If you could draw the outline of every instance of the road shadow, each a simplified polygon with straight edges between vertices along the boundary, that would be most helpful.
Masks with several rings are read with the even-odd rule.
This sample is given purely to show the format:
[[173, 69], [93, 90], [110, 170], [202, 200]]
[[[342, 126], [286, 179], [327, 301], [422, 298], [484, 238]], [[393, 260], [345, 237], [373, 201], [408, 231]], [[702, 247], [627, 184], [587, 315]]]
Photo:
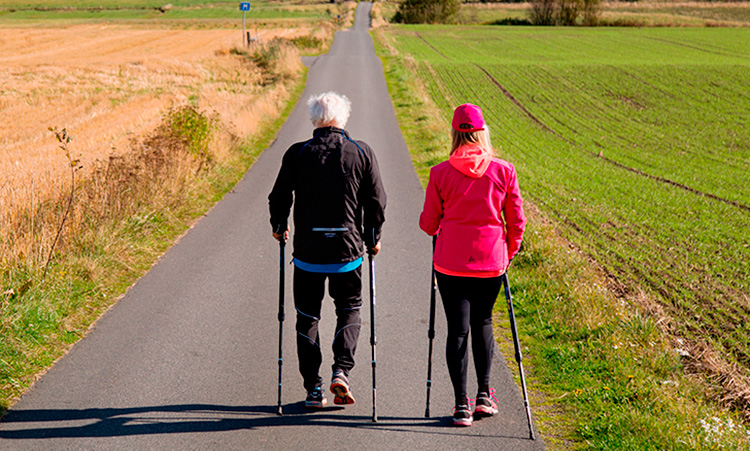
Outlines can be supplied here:
[[63, 438], [119, 437], [124, 436], [205, 432], [219, 432], [270, 427], [309, 426], [364, 429], [437, 435], [463, 435], [475, 437], [510, 438], [520, 438], [493, 434], [483, 435], [453, 428], [449, 418], [379, 417], [377, 422], [373, 422], [369, 416], [342, 415], [342, 407], [330, 407], [314, 411], [307, 410], [302, 402], [283, 405], [283, 416], [276, 415], [276, 406], [233, 406], [202, 404], [187, 404], [124, 408], [58, 409], [10, 410], [0, 422], [0, 439], [12, 440]]

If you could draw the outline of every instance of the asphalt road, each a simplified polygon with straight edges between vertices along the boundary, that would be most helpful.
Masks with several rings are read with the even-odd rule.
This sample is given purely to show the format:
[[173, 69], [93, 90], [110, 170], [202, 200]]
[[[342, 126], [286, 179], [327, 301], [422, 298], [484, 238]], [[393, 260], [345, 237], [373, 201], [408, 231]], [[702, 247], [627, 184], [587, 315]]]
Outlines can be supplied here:
[[[431, 402], [432, 418], [424, 418], [426, 385], [431, 240], [417, 226], [424, 196], [397, 124], [379, 61], [368, 33], [370, 3], [360, 3], [353, 29], [338, 32], [329, 54], [305, 61], [311, 66], [305, 93], [272, 146], [267, 149], [236, 188], [199, 221], [95, 326], [91, 332], [34, 385], [0, 424], [0, 449], [380, 449], [473, 449], [518, 450], [545, 449], [541, 438], [530, 442], [521, 394], [504, 360], [498, 355], [493, 364], [493, 385], [498, 391], [500, 414], [477, 422], [470, 428], [451, 427], [452, 392], [444, 359], [445, 327], [443, 309], [438, 307]], [[294, 142], [309, 139], [312, 129], [304, 103], [310, 94], [331, 89], [350, 97], [354, 108], [347, 128], [354, 138], [368, 142], [377, 154], [389, 201], [382, 250], [376, 258], [378, 355], [377, 362], [378, 423], [372, 422], [369, 308], [364, 308], [357, 364], [349, 377], [358, 403], [345, 409], [333, 407], [309, 414], [303, 407], [305, 393], [297, 369], [291, 286], [292, 266], [287, 266], [287, 320], [284, 324], [283, 416], [277, 416], [278, 286], [279, 247], [271, 236], [266, 202], [285, 150]], [[324, 359], [322, 376], [328, 380], [332, 358], [330, 347], [335, 320], [331, 301], [325, 301], [321, 331]]]

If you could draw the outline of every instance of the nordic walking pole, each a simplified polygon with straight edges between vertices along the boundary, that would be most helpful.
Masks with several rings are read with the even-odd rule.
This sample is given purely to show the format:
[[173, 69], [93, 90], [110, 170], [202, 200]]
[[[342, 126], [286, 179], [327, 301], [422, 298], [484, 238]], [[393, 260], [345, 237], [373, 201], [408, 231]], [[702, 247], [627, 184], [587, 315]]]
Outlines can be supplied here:
[[282, 357], [283, 333], [283, 323], [285, 318], [284, 307], [285, 279], [284, 261], [285, 259], [285, 240], [283, 234], [279, 241], [280, 249], [280, 257], [279, 266], [280, 270], [279, 281], [279, 310], [278, 314], [279, 328], [279, 347], [278, 351], [279, 355], [278, 362], [278, 396], [277, 415], [282, 415], [282, 369], [283, 361]]
[[371, 330], [370, 339], [372, 351], [372, 383], [373, 387], [372, 392], [373, 407], [372, 416], [372, 422], [377, 422], [376, 405], [376, 343], [377, 345], [375, 314], [376, 297], [375, 290], [375, 269], [374, 256], [372, 252], [368, 252], [369, 261], [370, 295], [370, 316]]
[[[430, 397], [432, 381], [431, 382], [432, 372], [433, 342], [435, 335], [435, 319], [436, 297], [437, 284], [434, 264], [432, 264], [431, 273], [431, 293], [430, 302], [429, 325], [428, 332], [429, 344], [428, 359], [427, 386], [425, 417], [430, 418]], [[435, 249], [437, 236], [436, 234], [433, 238], [433, 255]]]
[[532, 422], [531, 414], [522, 362], [522, 357], [516, 324], [512, 300], [510, 291], [507, 270], [501, 277], [501, 281], [504, 286], [505, 295], [507, 302], [511, 328], [514, 342], [515, 354], [515, 359], [518, 364], [523, 393], [525, 407], [529, 429], [529, 436], [531, 440], [535, 440]]

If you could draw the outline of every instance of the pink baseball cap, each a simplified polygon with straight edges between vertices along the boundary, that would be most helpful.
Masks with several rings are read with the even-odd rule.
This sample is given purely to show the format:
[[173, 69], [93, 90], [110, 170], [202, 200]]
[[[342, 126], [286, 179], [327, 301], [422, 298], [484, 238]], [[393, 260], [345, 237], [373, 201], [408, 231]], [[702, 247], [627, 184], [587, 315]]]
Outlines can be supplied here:
[[484, 130], [485, 124], [482, 111], [480, 107], [472, 104], [467, 103], [459, 106], [455, 109], [452, 124], [453, 129], [460, 132], [474, 132]]

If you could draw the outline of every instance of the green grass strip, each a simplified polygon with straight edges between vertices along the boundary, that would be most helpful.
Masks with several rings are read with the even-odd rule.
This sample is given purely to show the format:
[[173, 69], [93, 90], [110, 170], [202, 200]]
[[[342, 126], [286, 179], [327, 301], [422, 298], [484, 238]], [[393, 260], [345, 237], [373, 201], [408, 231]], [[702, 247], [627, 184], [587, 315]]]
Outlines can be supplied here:
[[[186, 20], [211, 20], [222, 19], [224, 24], [233, 19], [237, 24], [241, 23], [243, 13], [239, 9], [239, 2], [181, 1], [172, 1], [170, 7], [164, 7], [168, 3], [145, 0], [126, 3], [112, 0], [71, 2], [64, 0], [55, 0], [43, 2], [20, 2], [12, 0], [0, 0], [0, 21], [8, 23], [42, 21], [102, 21], [143, 20], [164, 22]], [[262, 20], [298, 20], [315, 21], [332, 19], [338, 11], [335, 6], [317, 3], [289, 5], [277, 2], [253, 1], [250, 10], [244, 13], [245, 19], [250, 23]]]

